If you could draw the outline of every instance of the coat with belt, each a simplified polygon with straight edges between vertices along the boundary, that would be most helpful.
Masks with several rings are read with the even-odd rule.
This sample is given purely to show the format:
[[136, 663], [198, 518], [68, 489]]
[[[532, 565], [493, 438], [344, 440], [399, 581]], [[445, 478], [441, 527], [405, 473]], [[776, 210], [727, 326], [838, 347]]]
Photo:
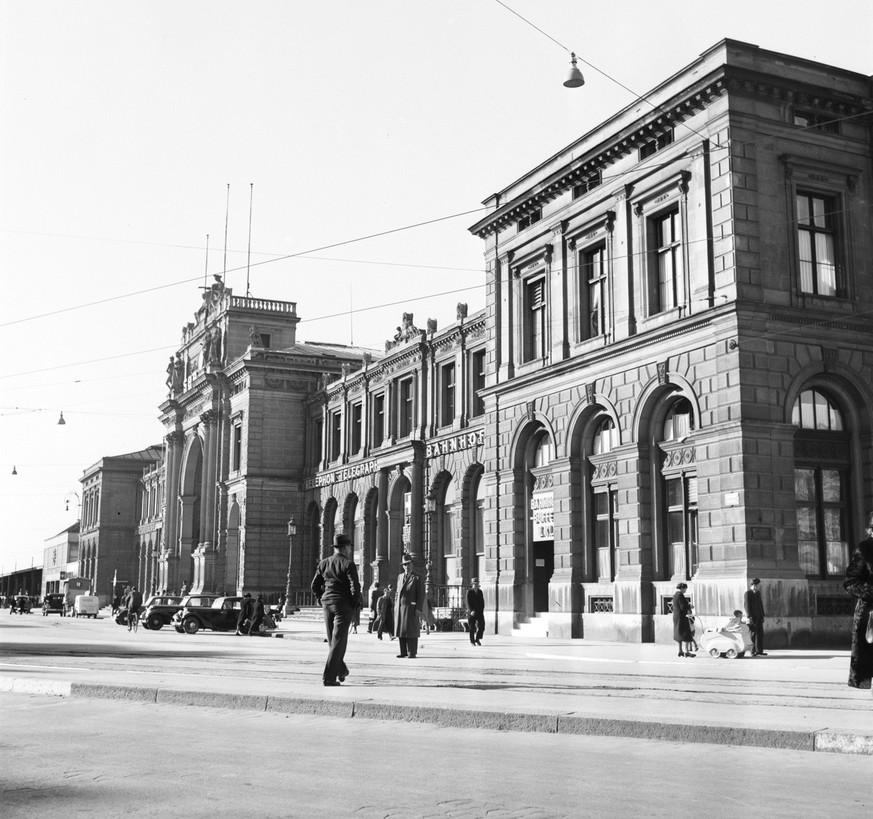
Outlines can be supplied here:
[[847, 685], [858, 688], [870, 689], [873, 676], [873, 646], [866, 641], [865, 634], [873, 605], [873, 538], [868, 538], [855, 549], [847, 570], [843, 588], [856, 599], [855, 609], [853, 619], [849, 678]]
[[404, 573], [398, 577], [395, 607], [395, 637], [412, 638], [417, 639], [420, 635], [419, 613], [423, 612], [425, 608], [425, 592], [424, 583], [420, 577], [413, 572], [408, 574]]

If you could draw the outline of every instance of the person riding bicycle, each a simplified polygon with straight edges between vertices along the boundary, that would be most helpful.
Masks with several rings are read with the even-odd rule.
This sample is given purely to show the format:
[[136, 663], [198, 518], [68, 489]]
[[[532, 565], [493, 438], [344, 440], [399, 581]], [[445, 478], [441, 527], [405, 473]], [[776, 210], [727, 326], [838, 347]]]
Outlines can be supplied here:
[[143, 597], [142, 595], [135, 586], [132, 586], [128, 596], [127, 603], [128, 617], [138, 614], [141, 609], [143, 601]]

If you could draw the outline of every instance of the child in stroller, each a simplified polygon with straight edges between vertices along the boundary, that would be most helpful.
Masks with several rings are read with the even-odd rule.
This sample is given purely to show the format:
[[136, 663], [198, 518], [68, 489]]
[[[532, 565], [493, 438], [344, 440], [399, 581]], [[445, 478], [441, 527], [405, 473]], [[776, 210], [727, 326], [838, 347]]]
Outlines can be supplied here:
[[723, 654], [731, 659], [744, 656], [747, 651], [751, 651], [753, 646], [749, 626], [744, 622], [743, 611], [735, 610], [731, 619], [721, 628], [707, 628], [701, 639], [702, 649], [715, 659]]

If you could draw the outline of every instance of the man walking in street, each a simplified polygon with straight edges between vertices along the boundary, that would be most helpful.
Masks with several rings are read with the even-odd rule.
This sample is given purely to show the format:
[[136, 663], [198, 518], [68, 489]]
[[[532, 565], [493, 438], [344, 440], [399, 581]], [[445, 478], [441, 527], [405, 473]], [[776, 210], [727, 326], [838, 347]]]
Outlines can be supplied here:
[[423, 611], [425, 600], [425, 591], [424, 584], [419, 576], [414, 573], [412, 564], [413, 560], [411, 554], [405, 553], [402, 559], [404, 573], [399, 576], [397, 583], [397, 596], [395, 610], [395, 636], [399, 639], [400, 653], [397, 658], [416, 658], [420, 633], [419, 613]]
[[323, 686], [337, 686], [344, 681], [349, 672], [344, 660], [347, 645], [349, 628], [355, 613], [356, 603], [360, 598], [361, 588], [355, 564], [348, 556], [350, 541], [345, 535], [339, 534], [335, 536], [332, 556], [320, 561], [311, 584], [311, 590], [323, 607], [326, 630], [329, 635], [329, 651], [323, 674]]
[[377, 580], [373, 585], [370, 596], [370, 613], [368, 625], [368, 633], [372, 633], [377, 614], [378, 601], [382, 594], [380, 584]]
[[241, 602], [240, 612], [237, 621], [235, 634], [240, 636], [244, 635], [242, 629], [245, 625], [246, 621], [251, 619], [253, 607], [253, 603], [250, 592], [245, 593]]
[[745, 612], [749, 622], [753, 645], [752, 656], [767, 656], [764, 650], [764, 627], [763, 622], [765, 617], [761, 592], [761, 580], [754, 577], [750, 582], [750, 589], [745, 592], [744, 599]]
[[484, 596], [480, 586], [478, 578], [472, 578], [472, 587], [467, 593], [468, 621], [469, 636], [471, 644], [481, 646], [481, 638], [484, 632], [485, 623], [484, 614]]

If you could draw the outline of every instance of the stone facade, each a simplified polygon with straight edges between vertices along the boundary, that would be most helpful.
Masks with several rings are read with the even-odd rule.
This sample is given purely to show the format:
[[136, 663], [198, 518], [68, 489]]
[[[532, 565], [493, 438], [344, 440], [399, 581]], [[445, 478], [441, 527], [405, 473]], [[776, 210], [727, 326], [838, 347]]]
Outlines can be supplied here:
[[161, 539], [154, 584], [156, 589], [227, 593], [256, 592], [273, 599], [286, 588], [289, 555], [288, 520], [301, 512], [306, 428], [305, 400], [328, 378], [362, 358], [363, 351], [341, 345], [302, 343], [296, 340], [296, 303], [234, 296], [217, 276], [214, 284], [204, 292], [202, 305], [182, 331], [182, 344], [167, 368], [168, 398], [161, 407], [161, 418], [166, 430], [165, 445], [164, 505], [161, 517]]
[[[670, 599], [677, 583], [685, 580], [702, 624], [712, 625], [741, 605], [749, 577], [762, 578], [771, 645], [821, 641], [844, 627], [841, 582], [850, 546], [862, 536], [864, 515], [871, 503], [871, 393], [873, 353], [871, 267], [870, 79], [726, 40], [647, 95], [650, 105], [633, 104], [487, 201], [491, 212], [470, 229], [487, 243], [490, 382], [486, 392], [486, 595], [502, 633], [531, 617], [540, 617], [551, 636], [670, 641]], [[553, 515], [553, 531], [544, 531], [536, 516]]]
[[113, 595], [113, 580], [119, 585], [137, 584], [140, 571], [138, 563], [137, 535], [143, 491], [143, 471], [153, 469], [162, 459], [162, 450], [159, 445], [135, 452], [104, 457], [85, 470], [82, 479], [82, 499], [79, 542], [78, 575], [92, 581], [92, 594], [99, 595], [101, 606], [110, 603]]
[[452, 618], [462, 609], [464, 590], [471, 578], [482, 572], [483, 532], [484, 408], [478, 395], [485, 382], [485, 312], [468, 316], [466, 304], [458, 304], [457, 322], [441, 331], [431, 319], [425, 331], [416, 328], [409, 313], [379, 361], [368, 359], [360, 370], [346, 372], [309, 401], [310, 429], [318, 430], [318, 439], [310, 449], [306, 487], [306, 509], [296, 574], [307, 584], [318, 559], [328, 553], [334, 534], [343, 533], [351, 537], [354, 558], [359, 568], [366, 599], [373, 582], [395, 585], [404, 551], [412, 555], [415, 568], [426, 580], [427, 595], [437, 617]]

